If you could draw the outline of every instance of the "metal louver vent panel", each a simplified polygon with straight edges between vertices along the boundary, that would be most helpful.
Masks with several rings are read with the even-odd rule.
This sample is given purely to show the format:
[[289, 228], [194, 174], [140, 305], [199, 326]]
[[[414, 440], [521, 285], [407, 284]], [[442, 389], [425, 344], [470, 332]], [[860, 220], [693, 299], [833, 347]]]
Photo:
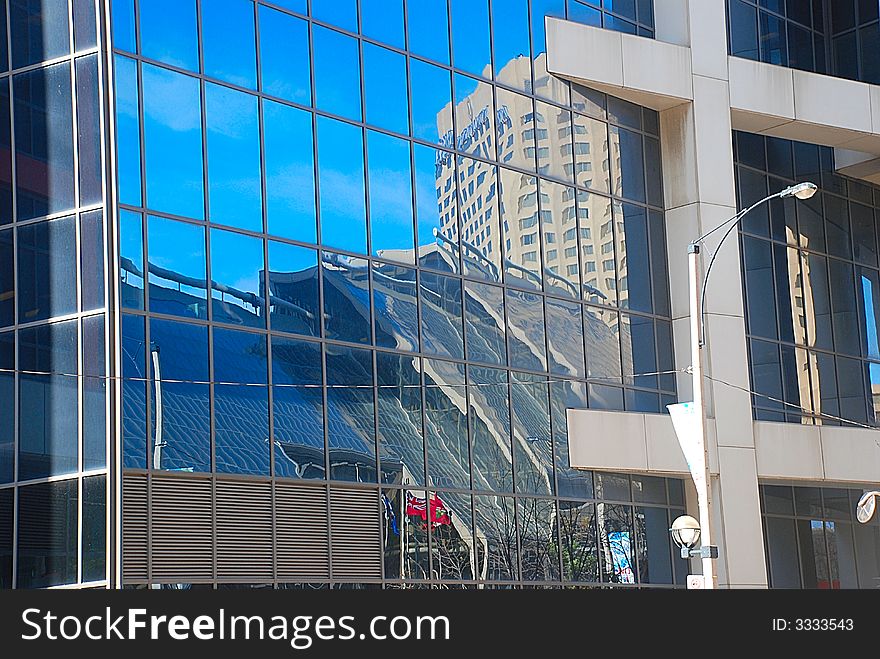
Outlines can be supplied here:
[[271, 581], [273, 577], [272, 546], [272, 492], [270, 483], [238, 483], [217, 481], [215, 488], [216, 505], [217, 579], [248, 579], [258, 581]]
[[329, 536], [327, 524], [326, 488], [284, 484], [276, 484], [275, 491], [276, 537], [276, 564], [278, 581], [295, 580], [320, 579], [329, 578]]
[[377, 492], [373, 491], [350, 489], [330, 489], [332, 556], [333, 554], [333, 579], [348, 578], [382, 578], [382, 557], [380, 551], [380, 535]]
[[122, 492], [123, 497], [122, 506], [122, 565], [123, 581], [127, 583], [147, 581], [148, 575], [148, 519], [147, 496], [147, 480], [145, 475], [123, 475]]
[[213, 543], [212, 536], [211, 482], [207, 480], [153, 476], [151, 486], [152, 513], [151, 518], [152, 562], [152, 580], [157, 581], [172, 582], [178, 580], [182, 582], [211, 579], [213, 575], [212, 564]]

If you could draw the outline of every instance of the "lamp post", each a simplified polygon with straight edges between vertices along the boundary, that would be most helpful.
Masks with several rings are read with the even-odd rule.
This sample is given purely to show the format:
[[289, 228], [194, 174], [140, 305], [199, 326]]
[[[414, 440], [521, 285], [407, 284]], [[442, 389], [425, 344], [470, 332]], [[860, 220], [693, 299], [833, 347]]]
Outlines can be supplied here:
[[[697, 458], [696, 464], [691, 464], [691, 470], [698, 496], [700, 533], [703, 547], [709, 549], [701, 555], [705, 589], [715, 589], [714, 554], [717, 558], [717, 549], [711, 543], [713, 531], [710, 518], [711, 496], [702, 363], [702, 349], [705, 344], [703, 310], [709, 273], [722, 244], [743, 217], [757, 207], [775, 198], [795, 197], [801, 200], [811, 198], [818, 188], [813, 183], [803, 182], [786, 188], [757, 202], [695, 240], [688, 247], [691, 365], [693, 396], [693, 411], [698, 417], [694, 454]], [[728, 225], [727, 230], [720, 240], [700, 285], [700, 245], [706, 237]], [[684, 449], [684, 442], [679, 434], [679, 439]]]

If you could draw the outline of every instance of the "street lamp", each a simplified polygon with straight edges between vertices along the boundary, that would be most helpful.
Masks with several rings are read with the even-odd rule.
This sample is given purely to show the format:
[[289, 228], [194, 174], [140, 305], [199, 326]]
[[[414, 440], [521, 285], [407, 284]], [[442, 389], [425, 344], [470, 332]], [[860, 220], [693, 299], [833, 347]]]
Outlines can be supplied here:
[[868, 523], [873, 516], [876, 508], [876, 500], [880, 495], [880, 491], [869, 491], [864, 493], [857, 504], [856, 513], [858, 521], [863, 524]]
[[[690, 415], [698, 415], [696, 427], [688, 423], [692, 436], [686, 438], [675, 428], [686, 456], [692, 456], [688, 460], [698, 495], [700, 532], [703, 540], [700, 556], [702, 560], [703, 589], [715, 589], [715, 579], [713, 559], [718, 557], [717, 548], [711, 544], [712, 534], [710, 515], [711, 503], [705, 405], [703, 387], [702, 348], [705, 343], [703, 317], [705, 295], [709, 274], [722, 244], [744, 216], [757, 207], [775, 198], [787, 198], [808, 199], [815, 194], [818, 186], [809, 182], [803, 182], [788, 187], [753, 204], [692, 242], [688, 247], [691, 356], [691, 369], [693, 392], [693, 404], [688, 410]], [[727, 230], [719, 242], [706, 270], [706, 274], [700, 287], [700, 245], [708, 236], [728, 225]]]

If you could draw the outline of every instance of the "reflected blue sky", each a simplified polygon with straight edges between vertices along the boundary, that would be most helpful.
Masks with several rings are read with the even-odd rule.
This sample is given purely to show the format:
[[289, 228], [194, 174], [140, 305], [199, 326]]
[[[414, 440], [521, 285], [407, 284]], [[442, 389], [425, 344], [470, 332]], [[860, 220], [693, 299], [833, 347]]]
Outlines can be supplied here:
[[139, 19], [142, 54], [146, 57], [195, 72], [199, 72], [198, 47], [197, 39], [198, 33], [196, 7], [196, 0], [154, 0], [143, 3], [139, 8]]
[[330, 113], [356, 120], [361, 120], [360, 72], [358, 40], [338, 32], [318, 26], [313, 26], [313, 42], [315, 89], [315, 101], [318, 108]]
[[404, 22], [404, 0], [361, 0], [360, 4], [361, 18], [361, 32], [367, 37], [403, 49], [405, 45]]
[[[211, 0], [201, 5], [203, 56], [206, 75], [244, 87], [256, 89], [256, 72], [254, 6], [252, 2], [240, 0]], [[230, 30], [229, 25], [234, 25], [236, 29]]]
[[308, 35], [308, 22], [262, 5], [259, 8], [260, 34], [260, 63], [262, 92], [304, 105], [311, 105], [310, 58]]
[[409, 142], [373, 131], [367, 131], [367, 147], [369, 168], [370, 224], [373, 255], [378, 255], [390, 251], [386, 258], [412, 262], [413, 238], [412, 194]]
[[366, 219], [362, 128], [319, 116], [317, 124], [317, 136], [321, 229], [322, 244], [360, 253], [366, 253]]
[[365, 109], [367, 123], [405, 135], [409, 133], [408, 102], [406, 71], [406, 58], [401, 54], [370, 44], [363, 44]]

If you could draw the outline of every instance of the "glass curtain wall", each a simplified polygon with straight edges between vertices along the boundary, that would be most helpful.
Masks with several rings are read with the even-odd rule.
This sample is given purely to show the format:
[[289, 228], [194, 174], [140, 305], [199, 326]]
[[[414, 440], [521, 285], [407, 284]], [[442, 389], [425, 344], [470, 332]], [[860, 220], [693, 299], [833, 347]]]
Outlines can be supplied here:
[[77, 584], [106, 584], [107, 422], [105, 260], [102, 61], [99, 52], [98, 8], [93, 0], [11, 0], [0, 2], [0, 587], [37, 588]]
[[[205, 472], [373, 484], [382, 501], [387, 583], [417, 580], [498, 583], [608, 582], [673, 584], [667, 539], [652, 534], [678, 499], [637, 504], [629, 493], [599, 511], [592, 476], [569, 467], [565, 408], [588, 407], [660, 412], [675, 398], [657, 113], [556, 79], [546, 72], [544, 15], [579, 17], [600, 4], [538, 0], [311, 2], [288, 0], [270, 5], [248, 0], [149, 2], [113, 1], [121, 274], [124, 462], [127, 469]], [[633, 551], [631, 575], [599, 570], [597, 537], [616, 537]], [[629, 18], [634, 32], [651, 27], [650, 3], [606, 3], [605, 24]], [[560, 551], [564, 510], [578, 539], [576, 556]], [[663, 567], [635, 567], [650, 543]]]

